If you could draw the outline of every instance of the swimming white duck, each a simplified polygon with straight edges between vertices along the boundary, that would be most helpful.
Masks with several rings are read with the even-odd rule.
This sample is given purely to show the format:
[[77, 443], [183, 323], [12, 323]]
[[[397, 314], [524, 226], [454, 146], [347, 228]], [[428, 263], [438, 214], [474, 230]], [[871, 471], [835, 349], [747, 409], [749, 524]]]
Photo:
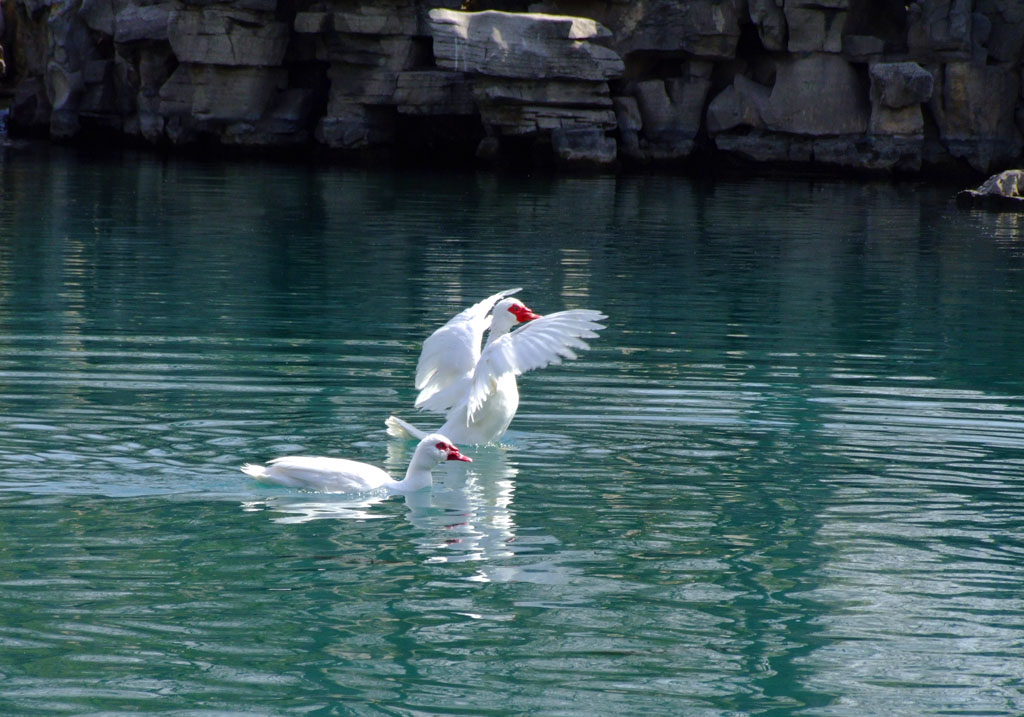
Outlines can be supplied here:
[[432, 483], [431, 470], [440, 463], [449, 460], [472, 462], [445, 435], [433, 433], [423, 438], [415, 450], [404, 478], [397, 482], [385, 470], [366, 463], [345, 459], [317, 456], [285, 456], [269, 461], [267, 465], [245, 464], [240, 468], [243, 472], [261, 482], [319, 492], [364, 492], [381, 489], [396, 493], [410, 493], [429, 487]]
[[[542, 316], [534, 313], [520, 301], [509, 297], [520, 289], [513, 289], [497, 293], [455, 316], [425, 340], [417, 367], [416, 386], [420, 392], [415, 404], [418, 408], [446, 413], [446, 421], [438, 431], [462, 444], [484, 444], [500, 440], [518, 410], [519, 398], [516, 375], [578, 357], [575, 351], [590, 348], [583, 339], [595, 338], [604, 326], [596, 322], [608, 317], [600, 312], [591, 310], [569, 310]], [[427, 433], [394, 415], [385, 421], [389, 436], [420, 439]], [[491, 330], [482, 351], [479, 344], [486, 328]], [[526, 322], [526, 326], [510, 333], [512, 326]]]

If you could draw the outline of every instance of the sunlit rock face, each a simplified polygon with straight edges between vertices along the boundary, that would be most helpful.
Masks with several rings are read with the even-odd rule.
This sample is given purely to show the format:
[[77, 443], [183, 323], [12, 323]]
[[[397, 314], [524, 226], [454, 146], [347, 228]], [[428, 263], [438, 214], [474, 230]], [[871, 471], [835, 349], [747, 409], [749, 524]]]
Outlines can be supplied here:
[[434, 56], [440, 68], [469, 77], [473, 87], [473, 96], [487, 136], [477, 154], [500, 154], [500, 139], [507, 137], [525, 137], [550, 143], [555, 159], [568, 164], [610, 165], [616, 161], [617, 146], [610, 134], [617, 125], [608, 82], [623, 75], [624, 66], [619, 54], [595, 41], [612, 36], [610, 31], [601, 24], [586, 18], [534, 13], [508, 13], [496, 11], [472, 13], [435, 9], [429, 14]]
[[685, 168], [694, 163], [786, 164], [881, 173], [975, 172], [988, 174], [1022, 161], [1024, 4], [1016, 0], [697, 0], [214, 0], [11, 0], [7, 80], [16, 90], [8, 126], [12, 133], [35, 133], [70, 142], [105, 137], [166, 146], [237, 146], [416, 161], [547, 164], [604, 169], [645, 165]]

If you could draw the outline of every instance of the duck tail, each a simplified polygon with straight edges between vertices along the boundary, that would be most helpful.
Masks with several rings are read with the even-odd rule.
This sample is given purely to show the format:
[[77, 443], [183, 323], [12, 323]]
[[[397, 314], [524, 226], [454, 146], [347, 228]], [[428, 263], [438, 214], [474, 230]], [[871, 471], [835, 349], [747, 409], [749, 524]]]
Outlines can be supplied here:
[[253, 478], [258, 480], [266, 477], [266, 467], [261, 465], [247, 463], [240, 468], [243, 473], [245, 473]]
[[407, 422], [395, 416], [389, 416], [385, 423], [388, 435], [394, 437], [421, 440], [428, 434]]

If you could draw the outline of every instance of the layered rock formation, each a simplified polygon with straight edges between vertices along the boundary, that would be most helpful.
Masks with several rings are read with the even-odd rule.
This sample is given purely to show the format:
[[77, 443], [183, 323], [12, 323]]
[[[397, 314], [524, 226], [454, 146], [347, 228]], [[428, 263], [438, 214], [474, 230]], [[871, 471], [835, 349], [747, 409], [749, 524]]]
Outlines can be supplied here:
[[590, 41], [612, 35], [604, 26], [585, 18], [540, 14], [512, 14], [490, 11], [471, 13], [437, 9], [430, 11], [434, 55], [440, 68], [471, 78], [475, 105], [487, 134], [478, 151], [479, 157], [494, 158], [500, 151], [500, 137], [549, 137], [557, 159], [571, 164], [588, 163], [600, 165], [615, 161], [616, 143], [608, 134], [617, 127], [608, 80], [622, 76], [625, 66], [616, 52]]
[[486, 162], [512, 159], [602, 167], [655, 163], [672, 166], [727, 157], [754, 162], [907, 173], [944, 169], [990, 173], [1019, 161], [1022, 150], [1024, 6], [1019, 0], [920, 0], [908, 4], [886, 0], [468, 0], [466, 12], [458, 0], [10, 0], [15, 2], [13, 46], [6, 49], [17, 91], [10, 119], [11, 131], [44, 133], [56, 139], [90, 138], [102, 132], [163, 146], [235, 146], [300, 148], [354, 154], [381, 150], [414, 154], [428, 145]]

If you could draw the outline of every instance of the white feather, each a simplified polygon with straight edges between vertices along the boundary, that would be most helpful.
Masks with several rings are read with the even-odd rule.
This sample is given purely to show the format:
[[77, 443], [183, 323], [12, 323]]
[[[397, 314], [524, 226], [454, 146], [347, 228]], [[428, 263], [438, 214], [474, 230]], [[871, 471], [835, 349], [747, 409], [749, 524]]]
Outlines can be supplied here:
[[477, 412], [504, 376], [510, 374], [515, 376], [553, 364], [561, 363], [563, 359], [576, 359], [577, 355], [574, 350], [586, 350], [590, 347], [583, 339], [596, 338], [603, 325], [597, 322], [607, 318], [603, 313], [591, 310], [569, 310], [547, 315], [532, 321], [516, 331], [502, 337], [484, 349], [474, 371], [468, 399], [467, 422], [471, 422]]
[[489, 324], [488, 314], [498, 301], [522, 290], [517, 288], [499, 292], [477, 303], [456, 315], [444, 325], [431, 334], [424, 342], [416, 370], [415, 387], [420, 391], [415, 404], [417, 408], [443, 412], [449, 408], [467, 392], [473, 371], [480, 357], [482, 337]]

